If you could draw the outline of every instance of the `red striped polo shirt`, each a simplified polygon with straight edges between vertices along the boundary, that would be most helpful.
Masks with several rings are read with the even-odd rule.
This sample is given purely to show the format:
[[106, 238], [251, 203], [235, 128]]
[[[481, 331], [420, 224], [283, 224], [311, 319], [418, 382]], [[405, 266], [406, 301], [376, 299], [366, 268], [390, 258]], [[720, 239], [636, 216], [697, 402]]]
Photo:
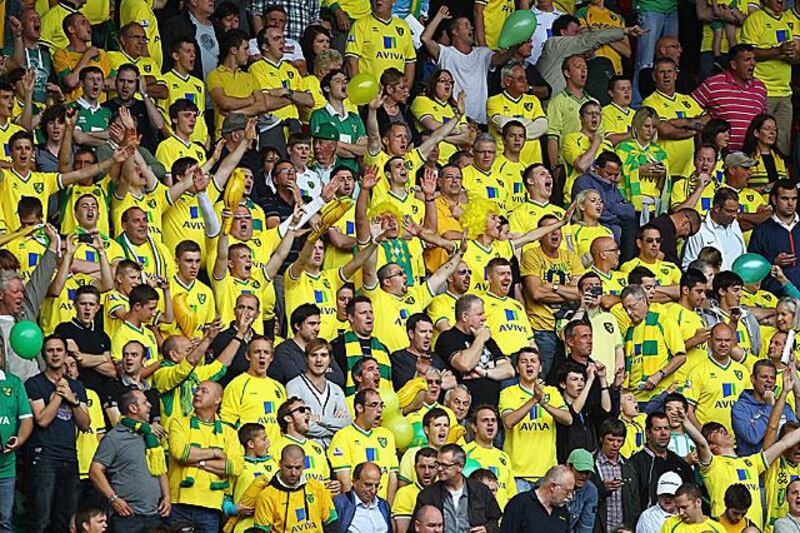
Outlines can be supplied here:
[[712, 117], [728, 121], [731, 125], [730, 150], [740, 150], [748, 127], [755, 116], [762, 113], [766, 113], [767, 90], [763, 82], [755, 78], [743, 84], [736, 82], [727, 70], [706, 79], [692, 94], [695, 99]]

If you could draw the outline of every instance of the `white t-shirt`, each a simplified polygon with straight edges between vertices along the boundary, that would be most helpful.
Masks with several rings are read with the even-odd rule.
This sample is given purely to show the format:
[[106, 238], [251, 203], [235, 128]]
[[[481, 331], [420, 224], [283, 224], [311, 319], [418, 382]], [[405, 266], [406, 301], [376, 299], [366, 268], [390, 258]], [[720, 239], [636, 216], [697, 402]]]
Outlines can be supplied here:
[[454, 509], [458, 511], [460, 499], [464, 491], [464, 484], [459, 490], [453, 490], [448, 487], [447, 489], [453, 501]]
[[541, 55], [545, 41], [551, 37], [552, 33], [551, 29], [554, 21], [564, 13], [554, 9], [552, 12], [542, 11], [535, 7], [532, 7], [531, 10], [537, 18], [537, 25], [535, 30], [531, 37], [531, 42], [533, 46], [531, 55], [525, 60], [530, 64], [535, 65]]
[[215, 33], [214, 26], [210, 24], [206, 26], [201, 23], [190, 13], [190, 20], [196, 25], [196, 33], [195, 38], [199, 46], [203, 72], [205, 76], [217, 67], [219, 63], [220, 48]]
[[659, 533], [663, 524], [672, 514], [665, 512], [657, 503], [647, 509], [640, 515], [636, 528], [636, 533]]
[[449, 70], [453, 74], [454, 82], [453, 95], [455, 99], [462, 90], [466, 92], [466, 116], [478, 123], [487, 124], [486, 107], [486, 102], [488, 98], [488, 88], [487, 77], [491, 64], [493, 53], [488, 47], [476, 46], [469, 54], [465, 55], [452, 46], [441, 46], [437, 65], [441, 68]]

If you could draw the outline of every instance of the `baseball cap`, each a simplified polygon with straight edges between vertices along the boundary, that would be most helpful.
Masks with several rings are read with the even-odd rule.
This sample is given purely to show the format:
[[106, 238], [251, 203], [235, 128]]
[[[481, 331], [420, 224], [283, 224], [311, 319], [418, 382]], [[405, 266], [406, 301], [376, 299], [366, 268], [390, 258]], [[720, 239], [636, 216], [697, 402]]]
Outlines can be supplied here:
[[222, 124], [221, 133], [225, 134], [240, 130], [245, 130], [247, 123], [247, 116], [240, 113], [229, 113], [224, 119]]
[[726, 169], [737, 166], [746, 168], [750, 168], [756, 165], [757, 162], [743, 153], [738, 151], [729, 153], [724, 159], [724, 168]]
[[339, 140], [339, 131], [332, 124], [323, 122], [316, 125], [316, 127], [312, 130], [311, 134], [313, 138], [325, 140]]
[[677, 490], [683, 483], [681, 477], [676, 473], [672, 471], [668, 471], [660, 476], [657, 483], [657, 495], [674, 495]]
[[594, 472], [594, 462], [592, 454], [586, 450], [581, 448], [573, 450], [569, 455], [566, 463], [570, 465], [577, 471], [584, 472]]

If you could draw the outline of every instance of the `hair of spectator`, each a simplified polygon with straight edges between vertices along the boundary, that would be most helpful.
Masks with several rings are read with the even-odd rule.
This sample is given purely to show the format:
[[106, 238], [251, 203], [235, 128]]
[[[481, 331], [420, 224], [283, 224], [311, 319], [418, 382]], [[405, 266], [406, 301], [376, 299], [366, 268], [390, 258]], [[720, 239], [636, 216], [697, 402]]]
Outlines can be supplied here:
[[290, 318], [290, 324], [292, 331], [296, 333], [307, 319], [316, 316], [320, 316], [321, 312], [319, 307], [314, 304], [309, 303], [305, 303], [300, 305], [292, 311]]

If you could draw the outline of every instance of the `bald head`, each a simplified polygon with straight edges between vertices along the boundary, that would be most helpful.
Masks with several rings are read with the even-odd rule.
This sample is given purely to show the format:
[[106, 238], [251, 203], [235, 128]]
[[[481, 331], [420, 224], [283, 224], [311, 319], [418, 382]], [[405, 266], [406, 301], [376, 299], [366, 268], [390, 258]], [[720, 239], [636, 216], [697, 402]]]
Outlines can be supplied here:
[[656, 57], [669, 57], [678, 64], [679, 64], [682, 51], [681, 45], [678, 39], [673, 36], [665, 36], [658, 39], [656, 46], [656, 50], [657, 52]]
[[290, 444], [283, 449], [281, 453], [281, 461], [293, 460], [300, 459], [304, 459], [305, 455], [303, 449], [298, 445], [294, 444]]
[[415, 530], [420, 533], [442, 533], [444, 529], [443, 516], [439, 509], [431, 505], [425, 505], [418, 509], [414, 516]]

